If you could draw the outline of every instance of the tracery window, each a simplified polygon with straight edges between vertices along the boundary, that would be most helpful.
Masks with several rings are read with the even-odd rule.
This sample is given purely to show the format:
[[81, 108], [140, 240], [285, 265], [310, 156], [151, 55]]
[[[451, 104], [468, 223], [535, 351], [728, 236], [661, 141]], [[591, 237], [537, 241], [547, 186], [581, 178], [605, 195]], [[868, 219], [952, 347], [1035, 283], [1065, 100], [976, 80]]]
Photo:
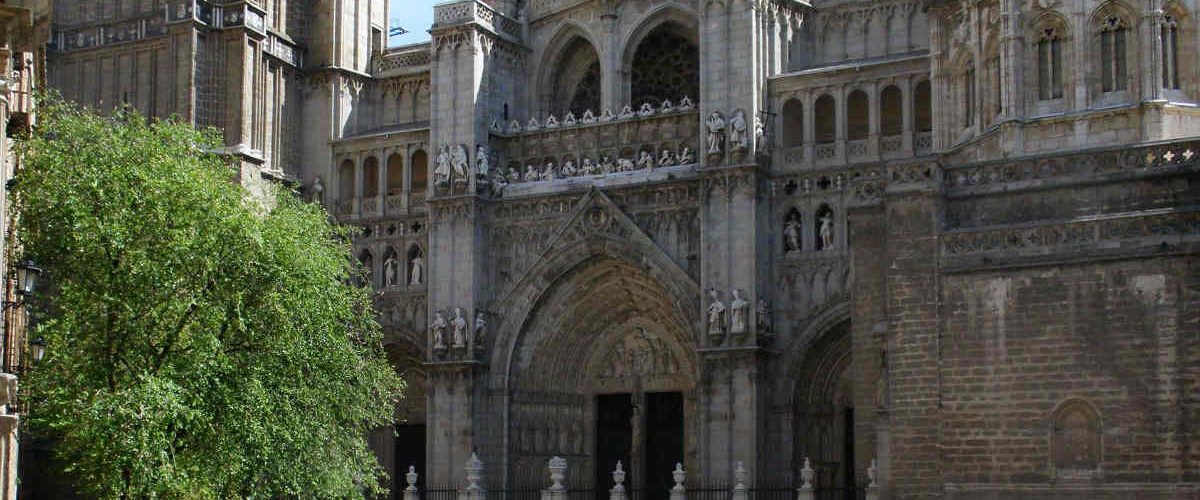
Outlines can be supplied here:
[[1164, 88], [1173, 89], [1180, 89], [1178, 46], [1178, 24], [1174, 16], [1166, 15], [1163, 21], [1160, 32], [1160, 38], [1162, 50], [1162, 84]]
[[546, 94], [549, 99], [547, 113], [562, 116], [569, 111], [579, 117], [588, 109], [599, 113], [601, 98], [601, 68], [599, 58], [594, 48], [583, 38], [575, 37], [556, 60], [554, 77], [550, 82]]
[[1126, 69], [1126, 40], [1127, 28], [1124, 20], [1115, 16], [1107, 16], [1101, 24], [1100, 31], [1101, 86], [1103, 92], [1120, 91], [1126, 89], [1127, 84]]
[[1062, 38], [1057, 28], [1051, 27], [1040, 31], [1037, 46], [1037, 53], [1038, 85], [1039, 99], [1044, 100], [1055, 99], [1063, 97], [1062, 50]]
[[676, 102], [685, 96], [694, 100], [699, 97], [699, 54], [697, 46], [679, 33], [683, 28], [672, 23], [665, 23], [655, 28], [640, 42], [633, 58], [631, 72], [631, 103], [634, 109], [638, 109], [642, 104], [647, 103], [657, 106], [667, 99]]

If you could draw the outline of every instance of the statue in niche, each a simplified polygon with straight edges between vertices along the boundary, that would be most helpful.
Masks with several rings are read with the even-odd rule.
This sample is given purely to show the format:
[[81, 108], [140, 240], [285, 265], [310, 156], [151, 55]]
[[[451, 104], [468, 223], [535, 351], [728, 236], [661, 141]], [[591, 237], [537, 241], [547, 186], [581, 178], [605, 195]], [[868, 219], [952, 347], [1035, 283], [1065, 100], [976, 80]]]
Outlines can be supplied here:
[[320, 205], [324, 205], [324, 188], [320, 176], [315, 176], [314, 180], [310, 189], [311, 191], [311, 201]]
[[771, 333], [772, 329], [771, 318], [771, 308], [770, 303], [767, 299], [761, 298], [757, 301], [756, 312], [756, 321], [757, 331], [761, 333]]
[[821, 250], [832, 250], [834, 247], [834, 223], [832, 213], [827, 210], [820, 219], [819, 234], [822, 243]]
[[643, 103], [639, 110], [638, 115], [642, 117], [648, 117], [654, 115], [655, 111], [653, 105], [648, 102]]
[[410, 263], [410, 278], [409, 285], [421, 285], [423, 278], [423, 260], [420, 254], [418, 253], [411, 258]]
[[683, 111], [691, 110], [694, 106], [694, 103], [689, 97], [685, 96], [681, 99], [678, 110]]
[[602, 112], [599, 120], [602, 122], [608, 122], [614, 120], [615, 116], [610, 108], [605, 108]]
[[663, 101], [661, 105], [660, 112], [666, 114], [664, 113], [669, 113], [674, 111], [674, 106], [672, 102], [668, 99]]
[[710, 336], [718, 337], [724, 333], [724, 328], [726, 307], [720, 299], [719, 292], [715, 289], [710, 289], [709, 293], [711, 301], [707, 309], [708, 321], [708, 332]]
[[469, 161], [465, 146], [460, 145], [452, 149], [450, 162], [451, 161], [455, 178], [454, 180], [455, 184], [465, 184], [468, 182], [469, 168]]
[[541, 174], [540, 179], [544, 181], [555, 180], [557, 177], [557, 175], [554, 163], [548, 160]]
[[588, 109], [584, 113], [581, 120], [583, 124], [591, 124], [596, 123], [597, 119], [592, 110]]
[[443, 143], [439, 149], [435, 162], [434, 177], [435, 183], [439, 188], [446, 189], [449, 185], [451, 170], [449, 146]]
[[768, 150], [766, 124], [761, 112], [755, 119], [755, 142], [757, 150], [764, 153]]
[[661, 167], [673, 166], [675, 163], [674, 152], [669, 149], [663, 149], [660, 154], [658, 161], [658, 165]]
[[456, 307], [454, 310], [454, 317], [451, 323], [453, 330], [453, 347], [458, 348], [466, 347], [466, 331], [467, 323], [463, 315], [463, 311], [461, 307]]
[[636, 165], [640, 169], [650, 170], [654, 167], [655, 163], [654, 157], [647, 151], [641, 151]]
[[630, 105], [625, 105], [622, 109], [619, 115], [619, 119], [630, 119], [636, 117], [635, 113]]
[[390, 256], [384, 261], [385, 287], [391, 287], [397, 285], [397, 279], [398, 263], [394, 256]]
[[587, 176], [591, 176], [597, 174], [597, 169], [595, 163], [589, 158], [584, 158], [581, 169], [582, 175]]
[[573, 160], [569, 159], [564, 163], [562, 170], [562, 175], [565, 177], [573, 177], [577, 175], [577, 168]]
[[481, 179], [488, 179], [490, 168], [490, 160], [487, 148], [482, 145], [478, 145], [476, 155], [476, 174]]
[[741, 297], [740, 290], [735, 288], [732, 292], [733, 299], [730, 304], [731, 318], [731, 325], [730, 332], [734, 334], [744, 334], [747, 330], [747, 315], [749, 303]]
[[441, 311], [436, 311], [434, 321], [432, 322], [430, 327], [433, 339], [433, 349], [438, 350], [444, 349], [447, 347], [445, 343], [445, 332], [448, 325]]
[[477, 311], [474, 324], [474, 335], [473, 342], [476, 349], [482, 349], [486, 340], [486, 333], [487, 323], [483, 311]]
[[564, 126], [573, 126], [577, 124], [577, 119], [573, 112], [568, 111], [564, 118], [563, 123]]
[[784, 225], [784, 243], [786, 252], [796, 252], [802, 250], [802, 244], [801, 240], [802, 232], [802, 223], [797, 212], [792, 212], [788, 217]]
[[535, 181], [539, 180], [540, 176], [540, 172], [538, 172], [532, 164], [528, 164], [524, 176], [524, 181], [528, 182]]
[[707, 150], [709, 154], [717, 155], [722, 152], [722, 142], [726, 126], [726, 122], [719, 112], [715, 112], [711, 113], [706, 121], [707, 135]]
[[729, 123], [730, 133], [730, 140], [731, 150], [735, 152], [745, 151], [749, 148], [748, 137], [748, 125], [744, 113], [741, 109], [737, 109], [734, 113]]
[[695, 163], [695, 159], [693, 151], [687, 146], [683, 146], [679, 155], [679, 164], [684, 165], [689, 165]]

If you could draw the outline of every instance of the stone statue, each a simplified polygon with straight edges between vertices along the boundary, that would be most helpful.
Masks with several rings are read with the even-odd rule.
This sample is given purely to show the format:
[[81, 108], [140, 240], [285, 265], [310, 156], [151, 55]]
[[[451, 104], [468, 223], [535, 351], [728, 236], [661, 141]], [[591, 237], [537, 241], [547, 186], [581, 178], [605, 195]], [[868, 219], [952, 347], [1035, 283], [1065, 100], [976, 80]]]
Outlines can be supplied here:
[[617, 171], [622, 172], [630, 172], [636, 169], [635, 164], [631, 159], [624, 158], [620, 158], [618, 161]]
[[451, 150], [451, 156], [450, 160], [452, 165], [456, 184], [465, 184], [468, 180], [468, 176], [469, 162], [467, 153], [464, 146], [460, 145]]
[[744, 151], [749, 148], [748, 137], [748, 125], [745, 117], [745, 113], [739, 108], [735, 112], [729, 123], [730, 133], [730, 140], [731, 150], [736, 152], [740, 151]]
[[557, 174], [554, 163], [552, 161], [548, 161], [545, 166], [541, 174], [541, 180], [545, 181], [557, 179]]
[[724, 319], [726, 307], [720, 299], [719, 292], [715, 289], [711, 289], [709, 293], [711, 301], [707, 309], [708, 319], [708, 332], [710, 336], [718, 336], [724, 333]]
[[785, 247], [785, 251], [790, 252], [800, 251], [802, 249], [801, 242], [801, 223], [797, 217], [789, 217], [784, 226]]
[[385, 287], [391, 287], [397, 285], [397, 262], [395, 257], [390, 256], [384, 261]]
[[675, 164], [674, 153], [669, 149], [665, 149], [661, 151], [658, 161], [658, 166], [662, 167], [671, 166]]
[[528, 182], [535, 181], [539, 180], [540, 174], [535, 168], [532, 164], [528, 164], [524, 176], [524, 181]]
[[486, 179], [489, 177], [490, 165], [490, 160], [486, 146], [478, 145], [476, 155], [476, 173], [479, 178]]
[[436, 164], [434, 174], [435, 185], [444, 190], [449, 184], [451, 172], [450, 157], [449, 146], [443, 143], [439, 149], [435, 162]]
[[635, 113], [630, 105], [625, 105], [622, 109], [619, 115], [619, 118], [624, 119], [629, 119], [635, 117]]
[[768, 150], [766, 126], [762, 114], [759, 114], [755, 119], [755, 142], [757, 150], [765, 154]]
[[725, 121], [719, 112], [713, 111], [706, 121], [707, 135], [707, 150], [709, 154], [720, 154], [722, 151], [722, 142], [726, 125]]
[[820, 220], [819, 233], [822, 244], [821, 250], [830, 250], [834, 248], [834, 223], [832, 213], [825, 213]]
[[588, 109], [584, 113], [581, 120], [583, 124], [591, 124], [596, 123], [597, 119], [592, 110]]
[[689, 165], [695, 163], [695, 159], [693, 151], [687, 146], [683, 146], [681, 151], [679, 154], [679, 164], [684, 165]]
[[507, 186], [508, 182], [504, 175], [498, 171], [491, 182], [491, 188], [492, 196], [497, 198], [502, 196], [504, 190]]
[[646, 117], [654, 115], [655, 113], [654, 107], [648, 102], [642, 104], [638, 113], [638, 115], [642, 117]]
[[607, 156], [602, 156], [600, 162], [599, 168], [601, 174], [606, 174], [611, 173], [615, 171], [615, 167], [611, 159]]
[[477, 349], [481, 349], [486, 341], [486, 331], [487, 323], [483, 311], [477, 311], [474, 326], [474, 334], [473, 343]]
[[596, 166], [593, 161], [589, 158], [584, 158], [581, 169], [582, 175], [589, 176], [596, 174]]
[[522, 179], [521, 172], [519, 168], [512, 168], [508, 170], [508, 181], [511, 183], [519, 183]]
[[324, 188], [322, 184], [320, 176], [316, 176], [311, 187], [311, 201], [318, 204], [323, 205], [324, 203]]
[[562, 168], [562, 175], [565, 177], [574, 177], [577, 173], [577, 169], [574, 162], [572, 160], [568, 159], [564, 164]]
[[465, 347], [466, 343], [466, 331], [467, 323], [463, 315], [462, 307], [456, 307], [454, 310], [454, 317], [451, 323], [453, 330], [453, 347], [458, 348]]
[[423, 277], [423, 258], [418, 254], [413, 257], [410, 263], [410, 285], [418, 285], [422, 283]]
[[564, 118], [563, 123], [564, 126], [573, 126], [577, 124], [577, 119], [573, 112], [568, 111]]
[[655, 164], [654, 158], [649, 151], [641, 151], [638, 159], [636, 164], [639, 169], [649, 170], [653, 168]]
[[748, 302], [741, 297], [739, 288], [732, 291], [733, 300], [730, 305], [731, 315], [731, 325], [730, 332], [734, 334], [741, 334], [747, 332], [747, 322]]
[[434, 320], [431, 324], [431, 331], [433, 338], [433, 348], [436, 350], [446, 348], [445, 339], [445, 331], [447, 327], [447, 323], [441, 311], [436, 311]]
[[689, 97], [685, 96], [681, 99], [678, 110], [683, 111], [691, 110], [694, 106], [694, 103]]
[[772, 329], [771, 316], [771, 308], [770, 303], [767, 299], [761, 298], [757, 301], [756, 314], [756, 325], [759, 333], [770, 333]]

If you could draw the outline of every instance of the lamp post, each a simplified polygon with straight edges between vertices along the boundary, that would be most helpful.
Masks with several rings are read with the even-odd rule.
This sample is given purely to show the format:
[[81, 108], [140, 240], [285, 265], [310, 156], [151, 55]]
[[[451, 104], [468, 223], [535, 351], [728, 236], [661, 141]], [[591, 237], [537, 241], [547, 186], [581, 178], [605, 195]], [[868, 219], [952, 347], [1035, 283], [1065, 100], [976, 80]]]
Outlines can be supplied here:
[[22, 296], [33, 293], [37, 280], [40, 276], [43, 270], [32, 261], [26, 260], [20, 263], [16, 266], [17, 288], [17, 293]]
[[44, 357], [47, 343], [44, 337], [39, 336], [39, 337], [31, 342], [30, 343], [34, 360], [34, 364], [40, 362]]

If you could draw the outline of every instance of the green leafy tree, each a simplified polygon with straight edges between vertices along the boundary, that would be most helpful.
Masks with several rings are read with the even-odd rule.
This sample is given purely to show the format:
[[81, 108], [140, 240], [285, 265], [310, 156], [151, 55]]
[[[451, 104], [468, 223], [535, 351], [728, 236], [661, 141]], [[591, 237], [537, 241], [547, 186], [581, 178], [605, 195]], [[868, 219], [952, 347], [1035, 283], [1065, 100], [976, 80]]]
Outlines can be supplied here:
[[403, 384], [385, 358], [368, 291], [350, 284], [348, 231], [330, 223], [322, 209], [279, 192], [270, 207], [239, 186], [227, 158], [212, 154], [221, 144], [217, 134], [174, 121], [151, 121], [128, 109], [104, 117], [53, 98], [41, 104], [39, 128], [17, 147], [25, 160], [14, 186], [20, 220], [19, 239], [28, 256], [43, 266], [52, 285], [34, 334], [47, 338], [47, 355], [27, 379], [35, 428], [55, 437], [58, 456], [75, 482], [89, 494], [107, 498], [356, 497], [381, 493], [383, 473], [364, 439], [370, 429], [389, 424]]

